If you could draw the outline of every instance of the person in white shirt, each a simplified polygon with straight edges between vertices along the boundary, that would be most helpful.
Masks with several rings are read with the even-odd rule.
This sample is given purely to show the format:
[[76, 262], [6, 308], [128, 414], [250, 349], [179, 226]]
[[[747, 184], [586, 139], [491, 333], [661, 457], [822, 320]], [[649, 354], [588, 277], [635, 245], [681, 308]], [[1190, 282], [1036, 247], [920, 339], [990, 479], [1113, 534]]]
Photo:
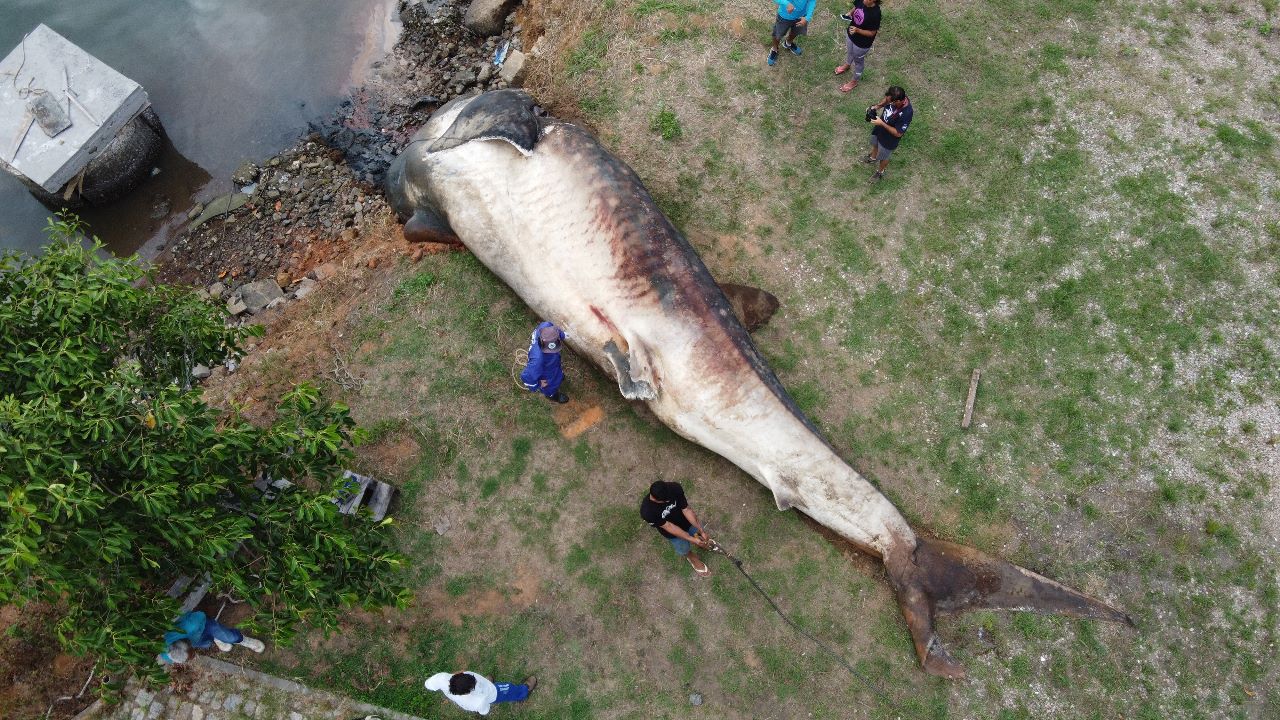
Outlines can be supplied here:
[[427, 690], [439, 691], [456, 704], [465, 710], [483, 715], [487, 715], [492, 704], [507, 702], [517, 702], [526, 700], [537, 684], [536, 677], [529, 677], [522, 684], [502, 683], [494, 683], [483, 676], [469, 671], [453, 673], [439, 672], [426, 680], [424, 684]]

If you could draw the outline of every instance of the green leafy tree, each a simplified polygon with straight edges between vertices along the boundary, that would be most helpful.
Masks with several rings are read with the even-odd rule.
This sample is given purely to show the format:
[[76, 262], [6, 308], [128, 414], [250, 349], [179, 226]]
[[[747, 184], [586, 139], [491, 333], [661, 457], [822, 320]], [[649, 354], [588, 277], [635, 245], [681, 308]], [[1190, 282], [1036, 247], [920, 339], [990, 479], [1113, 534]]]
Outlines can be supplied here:
[[[164, 592], [177, 576], [210, 573], [212, 592], [231, 592], [257, 610], [245, 629], [285, 641], [302, 622], [331, 628], [343, 606], [402, 604], [408, 599], [387, 524], [337, 514], [332, 498], [358, 432], [346, 407], [324, 400], [314, 387], [303, 385], [283, 398], [275, 423], [265, 429], [208, 407], [187, 380], [195, 363], [214, 365], [239, 354], [242, 342], [256, 330], [225, 326], [225, 311], [185, 289], [155, 284], [137, 265], [82, 246], [77, 219], [50, 220], [51, 244], [38, 259], [0, 255], [0, 603], [49, 602], [63, 610], [56, 632], [61, 644], [74, 653], [95, 656], [109, 670], [155, 672], [154, 658], [179, 605]], [[295, 484], [269, 501], [251, 486], [253, 478], [289, 478]]]

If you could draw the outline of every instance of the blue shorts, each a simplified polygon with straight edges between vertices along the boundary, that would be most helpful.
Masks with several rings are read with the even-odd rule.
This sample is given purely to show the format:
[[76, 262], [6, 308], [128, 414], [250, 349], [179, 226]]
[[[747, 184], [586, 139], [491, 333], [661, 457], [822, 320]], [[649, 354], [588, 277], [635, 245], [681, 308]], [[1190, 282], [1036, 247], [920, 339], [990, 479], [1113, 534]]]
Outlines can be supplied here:
[[[681, 556], [687, 556], [691, 550], [691, 543], [687, 540], [677, 537], [668, 538], [676, 553]], [[688, 531], [690, 535], [695, 535], [702, 531], [696, 526], [690, 526]]]

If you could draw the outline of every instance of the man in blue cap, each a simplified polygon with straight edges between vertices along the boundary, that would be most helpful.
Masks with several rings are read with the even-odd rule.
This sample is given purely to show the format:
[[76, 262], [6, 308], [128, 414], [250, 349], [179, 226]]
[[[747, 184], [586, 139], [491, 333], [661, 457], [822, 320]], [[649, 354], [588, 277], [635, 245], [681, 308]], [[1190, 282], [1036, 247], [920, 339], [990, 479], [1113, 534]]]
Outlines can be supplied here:
[[526, 367], [521, 374], [522, 385], [529, 391], [539, 391], [550, 400], [557, 403], [567, 403], [569, 399], [560, 389], [564, 376], [561, 365], [561, 350], [566, 334], [551, 322], [543, 321], [533, 330]]

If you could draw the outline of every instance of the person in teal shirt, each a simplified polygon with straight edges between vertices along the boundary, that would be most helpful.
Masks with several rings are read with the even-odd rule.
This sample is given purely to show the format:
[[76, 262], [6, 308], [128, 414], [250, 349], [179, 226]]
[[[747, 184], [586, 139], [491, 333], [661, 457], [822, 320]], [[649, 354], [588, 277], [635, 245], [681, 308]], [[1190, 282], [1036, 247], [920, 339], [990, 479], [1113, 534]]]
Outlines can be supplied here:
[[816, 5], [816, 0], [775, 0], [778, 10], [772, 34], [772, 43], [767, 62], [771, 66], [776, 63], [780, 43], [798, 57], [803, 51], [796, 41], [798, 36], [806, 34]]

